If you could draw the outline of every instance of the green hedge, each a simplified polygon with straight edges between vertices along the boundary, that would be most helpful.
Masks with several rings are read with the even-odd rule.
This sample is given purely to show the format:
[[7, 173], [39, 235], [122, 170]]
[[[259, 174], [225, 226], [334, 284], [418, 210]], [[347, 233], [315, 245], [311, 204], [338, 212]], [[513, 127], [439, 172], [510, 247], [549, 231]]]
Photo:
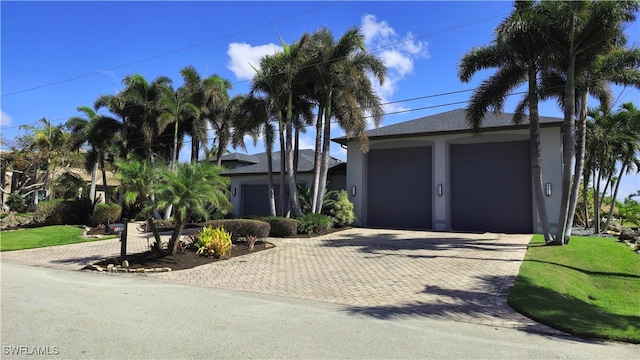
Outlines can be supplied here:
[[93, 213], [91, 218], [91, 222], [92, 226], [96, 226], [100, 224], [114, 223], [121, 217], [122, 209], [120, 205], [116, 203], [107, 204], [103, 203], [99, 203], [95, 205]]
[[254, 236], [261, 239], [266, 238], [270, 235], [270, 224], [264, 221], [245, 219], [222, 219], [218, 220], [211, 220], [201, 224], [204, 226], [210, 226], [214, 228], [221, 226], [226, 232], [230, 232], [232, 235], [232, 241], [236, 242], [239, 237]]
[[38, 203], [34, 220], [38, 223], [48, 225], [84, 225], [89, 223], [90, 217], [93, 211], [93, 205], [89, 199], [55, 199], [57, 200], [43, 201]]
[[298, 231], [301, 233], [312, 234], [323, 230], [327, 230], [332, 228], [334, 221], [334, 219], [330, 217], [323, 214], [319, 214], [309, 213], [310, 214], [305, 214], [299, 219], [298, 224]]
[[298, 230], [298, 220], [289, 218], [273, 216], [269, 216], [265, 217], [256, 217], [256, 219], [269, 223], [271, 227], [270, 235], [268, 236], [275, 237], [293, 237], [297, 236]]

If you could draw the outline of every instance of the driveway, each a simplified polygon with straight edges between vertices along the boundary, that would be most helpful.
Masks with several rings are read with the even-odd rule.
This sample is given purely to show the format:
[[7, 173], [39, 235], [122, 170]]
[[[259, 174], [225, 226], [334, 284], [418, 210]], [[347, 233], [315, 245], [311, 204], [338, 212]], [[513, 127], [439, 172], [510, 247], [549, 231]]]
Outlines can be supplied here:
[[[344, 305], [348, 312], [383, 319], [420, 316], [554, 334], [559, 332], [535, 322], [515, 312], [507, 305], [507, 295], [516, 277], [531, 235], [475, 234], [389, 230], [355, 228], [316, 238], [285, 239], [269, 238], [277, 246], [269, 250], [210, 264], [187, 270], [126, 276], [144, 276], [149, 279], [208, 287], [235, 290], [293, 298], [314, 300]], [[119, 240], [106, 240], [88, 243], [1, 253], [1, 261], [75, 270], [99, 259], [119, 255]], [[148, 234], [139, 232], [133, 223], [129, 225], [129, 253], [146, 250]]]

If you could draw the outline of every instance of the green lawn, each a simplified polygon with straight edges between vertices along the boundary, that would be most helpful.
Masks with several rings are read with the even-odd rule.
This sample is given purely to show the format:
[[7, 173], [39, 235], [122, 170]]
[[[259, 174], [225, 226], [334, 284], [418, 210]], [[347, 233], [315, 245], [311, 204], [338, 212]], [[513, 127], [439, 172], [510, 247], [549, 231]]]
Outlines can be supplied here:
[[0, 251], [9, 251], [69, 244], [108, 239], [106, 238], [82, 238], [83, 229], [72, 226], [57, 225], [55, 226], [48, 226], [36, 228], [22, 229], [14, 231], [3, 231], [0, 235]]
[[636, 343], [640, 343], [640, 256], [623, 244], [611, 238], [587, 237], [573, 237], [567, 246], [543, 246], [543, 236], [535, 235], [531, 242], [518, 276], [509, 297], [509, 303], [518, 311], [533, 319], [557, 329], [579, 336]]

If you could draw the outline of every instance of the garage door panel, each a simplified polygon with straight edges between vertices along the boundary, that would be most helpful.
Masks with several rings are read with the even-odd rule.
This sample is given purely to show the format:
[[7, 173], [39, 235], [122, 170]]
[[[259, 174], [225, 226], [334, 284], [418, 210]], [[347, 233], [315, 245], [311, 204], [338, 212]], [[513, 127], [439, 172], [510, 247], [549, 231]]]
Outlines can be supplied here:
[[432, 207], [431, 194], [432, 190], [431, 169], [431, 147], [426, 147], [414, 148], [388, 149], [371, 150], [368, 155], [367, 188], [367, 225], [373, 227], [432, 229]]
[[532, 208], [529, 146], [527, 141], [512, 142], [456, 145], [451, 146], [451, 217], [453, 230], [464, 231], [486, 231], [516, 233], [527, 233], [532, 231]]

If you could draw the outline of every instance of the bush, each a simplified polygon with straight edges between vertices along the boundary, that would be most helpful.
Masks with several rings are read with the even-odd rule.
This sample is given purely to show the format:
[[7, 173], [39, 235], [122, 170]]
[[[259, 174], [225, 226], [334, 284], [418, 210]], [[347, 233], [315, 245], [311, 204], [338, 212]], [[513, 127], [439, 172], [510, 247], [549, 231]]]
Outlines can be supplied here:
[[270, 232], [269, 236], [274, 237], [295, 237], [298, 232], [298, 220], [289, 218], [273, 216], [269, 216], [267, 217], [259, 217], [256, 219], [266, 222], [270, 224]]
[[206, 226], [196, 236], [196, 241], [195, 245], [197, 248], [197, 254], [207, 256], [213, 256], [217, 258], [230, 255], [232, 247], [231, 234], [227, 232], [221, 227], [214, 228], [210, 226]]
[[232, 241], [237, 242], [238, 238], [241, 237], [253, 236], [259, 238], [267, 238], [270, 234], [270, 227], [269, 223], [263, 221], [246, 219], [222, 219], [220, 220], [211, 220], [204, 223], [202, 226], [221, 227], [227, 232], [231, 233]]
[[82, 198], [84, 199], [59, 199], [48, 201], [43, 201], [38, 203], [34, 220], [38, 223], [49, 225], [63, 225], [76, 224], [74, 225], [86, 224], [89, 222], [93, 207], [91, 200]]
[[323, 230], [327, 230], [331, 229], [334, 221], [331, 217], [321, 214], [304, 214], [298, 221], [298, 231], [301, 233], [312, 234]]
[[336, 226], [340, 227], [347, 226], [353, 223], [356, 219], [354, 212], [354, 206], [352, 202], [348, 199], [348, 194], [344, 189], [338, 192], [336, 201], [332, 205], [330, 212], [335, 221]]
[[6, 205], [9, 207], [10, 211], [16, 211], [20, 208], [25, 206], [25, 200], [20, 194], [14, 193], [8, 197], [6, 201]]
[[92, 226], [95, 226], [101, 224], [113, 223], [119, 219], [122, 212], [122, 208], [118, 204], [114, 203], [108, 204], [100, 203], [95, 205], [91, 219]]

